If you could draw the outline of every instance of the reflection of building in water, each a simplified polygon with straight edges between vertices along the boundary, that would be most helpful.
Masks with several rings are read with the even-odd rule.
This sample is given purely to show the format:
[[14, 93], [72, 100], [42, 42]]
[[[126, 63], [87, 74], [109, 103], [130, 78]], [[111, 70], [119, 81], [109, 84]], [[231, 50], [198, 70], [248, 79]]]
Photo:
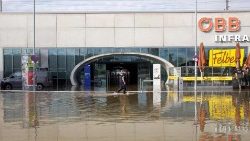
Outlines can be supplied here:
[[[241, 140], [241, 135], [247, 133], [249, 129], [248, 124], [249, 126], [249, 96], [247, 93], [239, 94], [237, 93], [235, 96], [234, 94], [230, 95], [225, 94], [223, 95], [219, 94], [215, 95], [208, 94], [207, 96], [205, 93], [203, 97], [197, 97], [197, 104], [202, 104], [198, 108], [199, 122], [201, 134], [199, 140], [204, 141], [208, 139], [215, 140], [219, 139], [222, 140], [226, 139], [227, 140]], [[186, 95], [183, 99], [183, 103], [195, 102], [194, 96]], [[210, 121], [216, 121], [215, 124]]]
[[205, 127], [205, 123], [206, 125], [205, 120], [206, 116], [206, 112], [205, 105], [204, 107], [201, 103], [199, 110], [199, 114], [197, 115], [199, 115], [198, 119], [200, 124], [200, 131], [203, 132]]
[[128, 96], [126, 95], [121, 95], [119, 96], [120, 104], [120, 111], [122, 116], [126, 116], [128, 111], [128, 104], [129, 106]]
[[[207, 111], [208, 113], [209, 118], [213, 120], [228, 119], [230, 119], [235, 120], [236, 108], [233, 104], [232, 96], [230, 95], [214, 95], [208, 97], [204, 96], [203, 101], [203, 103], [207, 103], [208, 107]], [[183, 98], [183, 102], [194, 102], [194, 96], [184, 96]], [[242, 120], [244, 116], [243, 110], [243, 108], [241, 105], [238, 110], [239, 110], [240, 116]], [[200, 101], [201, 103], [201, 99], [197, 99], [199, 103]]]
[[36, 99], [36, 95], [35, 93], [29, 92], [30, 93], [26, 93], [25, 95], [24, 112], [24, 118], [25, 116], [24, 121], [25, 119], [24, 123], [24, 127], [34, 127], [39, 126], [38, 115], [37, 106]]
[[[0, 96], [0, 125], [4, 125], [4, 113], [3, 102], [3, 98], [1, 93]], [[0, 126], [0, 136], [2, 136], [2, 134], [3, 128], [2, 130], [3, 126]]]
[[230, 133], [232, 134], [219, 133], [215, 133], [217, 134], [207, 132], [203, 132], [203, 134], [202, 132], [199, 138], [199, 141], [241, 141], [241, 136], [240, 134]]

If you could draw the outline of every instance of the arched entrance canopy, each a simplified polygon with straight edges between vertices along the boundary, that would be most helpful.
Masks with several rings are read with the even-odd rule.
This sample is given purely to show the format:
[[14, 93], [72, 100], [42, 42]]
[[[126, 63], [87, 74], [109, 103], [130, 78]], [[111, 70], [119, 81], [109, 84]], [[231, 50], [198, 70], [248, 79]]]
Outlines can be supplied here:
[[95, 61], [102, 58], [113, 56], [118, 56], [116, 55], [122, 56], [131, 55], [129, 56], [134, 56], [138, 57], [147, 58], [151, 60], [155, 61], [162, 65], [162, 67], [167, 71], [165, 72], [169, 73], [167, 68], [172, 67], [174, 67], [171, 63], [164, 59], [154, 55], [143, 53], [128, 52], [126, 53], [112, 53], [102, 54], [94, 56], [91, 57], [84, 60], [76, 65], [73, 69], [70, 76], [71, 84], [74, 86], [79, 85], [77, 79], [77, 74], [81, 71], [85, 64], [87, 64]]

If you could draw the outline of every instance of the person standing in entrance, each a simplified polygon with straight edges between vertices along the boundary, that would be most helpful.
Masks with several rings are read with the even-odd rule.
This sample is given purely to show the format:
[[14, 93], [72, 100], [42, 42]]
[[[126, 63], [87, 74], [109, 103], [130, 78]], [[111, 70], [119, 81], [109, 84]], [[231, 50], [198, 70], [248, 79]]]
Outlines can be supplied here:
[[127, 89], [125, 78], [125, 73], [122, 69], [121, 74], [120, 83], [120, 87], [118, 91], [116, 92], [118, 93], [123, 90], [123, 94], [125, 94]]

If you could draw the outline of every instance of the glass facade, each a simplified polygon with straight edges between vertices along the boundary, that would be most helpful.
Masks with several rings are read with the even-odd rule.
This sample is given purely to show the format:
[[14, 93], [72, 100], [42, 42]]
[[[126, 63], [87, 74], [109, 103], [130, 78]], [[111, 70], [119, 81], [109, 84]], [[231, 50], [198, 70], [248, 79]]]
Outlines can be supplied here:
[[[194, 76], [194, 63], [193, 59], [194, 55], [194, 48], [190, 47], [183, 48], [47, 48], [47, 57], [45, 60], [46, 63], [39, 61], [38, 64], [39, 67], [47, 67], [48, 72], [51, 79], [54, 85], [58, 88], [67, 88], [64, 86], [71, 86], [70, 79], [70, 75], [73, 68], [80, 62], [92, 56], [108, 53], [129, 52], [134, 52], [150, 54], [160, 57], [170, 62], [176, 67], [181, 67], [181, 72], [182, 77]], [[5, 48], [3, 52], [4, 52], [4, 78], [15, 72], [21, 71], [21, 56], [25, 54], [33, 54], [32, 49], [28, 48]], [[232, 76], [233, 68], [231, 67], [208, 67], [208, 65], [205, 69], [205, 76]], [[136, 57], [134, 58], [130, 56], [112, 56], [114, 57], [101, 58], [102, 62], [140, 62]], [[205, 51], [206, 55], [207, 65], [208, 63], [209, 55], [208, 57], [209, 50], [218, 49], [220, 48], [206, 47]], [[41, 52], [42, 48], [37, 48], [35, 53], [40, 55], [40, 57], [45, 56]], [[247, 56], [248, 49], [243, 47], [245, 50], [245, 56]], [[166, 80], [167, 75], [163, 73], [163, 80]], [[232, 49], [233, 47], [224, 48], [224, 47], [220, 49]], [[152, 63], [154, 61], [148, 60]], [[199, 70], [198, 73], [199, 76]]]

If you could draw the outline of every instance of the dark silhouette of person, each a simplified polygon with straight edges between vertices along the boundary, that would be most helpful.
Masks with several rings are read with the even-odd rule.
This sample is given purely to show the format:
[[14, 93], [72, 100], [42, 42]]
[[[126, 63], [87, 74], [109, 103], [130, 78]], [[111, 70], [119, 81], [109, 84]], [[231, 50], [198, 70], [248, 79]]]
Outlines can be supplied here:
[[118, 93], [123, 90], [123, 94], [125, 94], [127, 89], [125, 78], [125, 75], [123, 71], [121, 71], [120, 85], [120, 87], [118, 91], [116, 92]]

